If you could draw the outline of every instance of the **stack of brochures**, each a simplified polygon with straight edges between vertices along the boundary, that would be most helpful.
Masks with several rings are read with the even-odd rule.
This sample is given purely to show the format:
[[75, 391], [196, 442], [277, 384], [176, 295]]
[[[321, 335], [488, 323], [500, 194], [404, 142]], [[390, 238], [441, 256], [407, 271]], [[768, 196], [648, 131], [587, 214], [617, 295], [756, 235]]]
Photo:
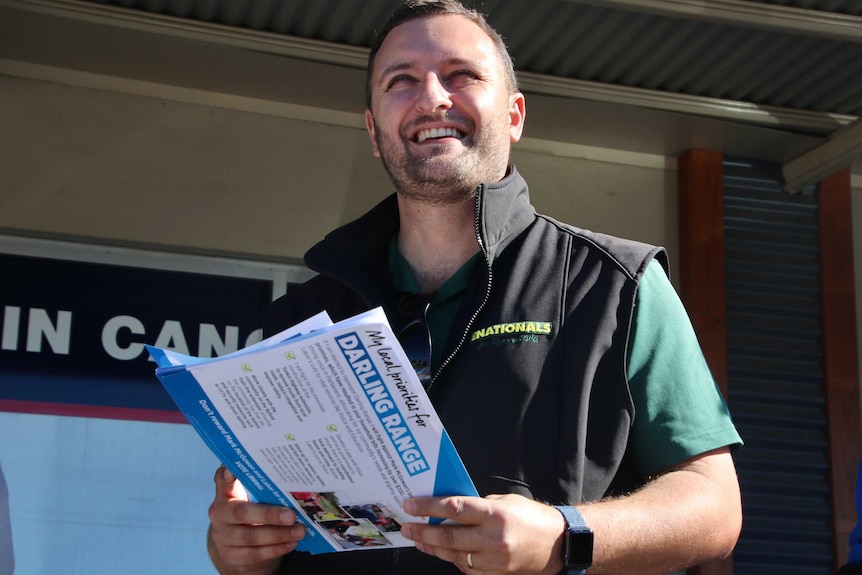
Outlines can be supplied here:
[[293, 507], [309, 532], [298, 548], [313, 553], [414, 545], [399, 534], [402, 523], [434, 520], [406, 515], [401, 508], [405, 498], [421, 495], [478, 495], [470, 478], [382, 310], [378, 308], [334, 324], [324, 312], [248, 348], [217, 358], [203, 359], [149, 346], [148, 351], [157, 365], [156, 374], [181, 411], [220, 461], [237, 477], [253, 501]]

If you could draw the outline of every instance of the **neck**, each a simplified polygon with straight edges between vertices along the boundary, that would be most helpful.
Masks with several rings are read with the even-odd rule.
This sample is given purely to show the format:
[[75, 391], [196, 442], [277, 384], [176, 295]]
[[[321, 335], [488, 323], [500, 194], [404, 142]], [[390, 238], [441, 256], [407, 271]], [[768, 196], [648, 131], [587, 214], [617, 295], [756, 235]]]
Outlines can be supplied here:
[[444, 204], [430, 204], [414, 201], [399, 194], [400, 228], [398, 239], [398, 247], [410, 266], [420, 286], [422, 292], [430, 293], [436, 290], [479, 250], [474, 227], [474, 198], [468, 198]]

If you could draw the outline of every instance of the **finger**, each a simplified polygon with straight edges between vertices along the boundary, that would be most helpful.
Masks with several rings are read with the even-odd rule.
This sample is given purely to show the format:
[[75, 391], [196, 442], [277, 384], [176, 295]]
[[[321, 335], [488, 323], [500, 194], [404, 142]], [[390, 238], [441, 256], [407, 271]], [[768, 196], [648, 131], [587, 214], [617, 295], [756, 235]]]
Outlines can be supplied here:
[[241, 525], [225, 523], [211, 523], [211, 534], [212, 538], [219, 548], [234, 547], [247, 547], [252, 548], [277, 547], [293, 544], [293, 546], [305, 536], [305, 529], [302, 525], [282, 526], [254, 525]]
[[448, 550], [440, 550], [439, 558], [450, 562], [457, 566], [459, 570], [466, 574], [474, 574], [481, 570], [481, 558], [477, 559], [478, 556], [476, 552], [468, 552]]
[[292, 526], [297, 523], [296, 513], [290, 508], [281, 506], [255, 503], [237, 499], [227, 500], [217, 498], [209, 508], [209, 517], [212, 524], [232, 524], [253, 525]]
[[255, 566], [269, 563], [295, 550], [297, 541], [285, 541], [268, 545], [255, 546], [231, 545], [223, 545], [216, 542], [216, 535], [213, 533], [213, 540], [216, 544], [218, 555], [225, 563], [240, 568], [249, 569]]
[[217, 468], [215, 473], [214, 480], [217, 486], [221, 484], [229, 483], [233, 482], [236, 478], [223, 464]]
[[443, 524], [408, 523], [402, 526], [402, 535], [419, 544], [426, 546], [434, 551], [425, 551], [448, 561], [459, 562], [452, 552], [457, 551], [462, 552], [462, 563], [466, 566], [465, 552], [476, 550], [483, 546], [483, 540], [486, 536], [478, 526], [489, 518], [489, 508], [481, 498], [474, 497], [454, 496], [450, 497], [416, 497], [405, 500], [404, 510], [411, 515], [439, 518], [453, 521]]
[[249, 497], [248, 494], [241, 484], [229, 470], [221, 465], [216, 471], [214, 478], [214, 482], [216, 487], [216, 498], [237, 499], [248, 501]]
[[209, 516], [211, 523], [216, 524], [220, 523], [262, 525], [295, 525], [297, 517], [292, 509], [282, 506], [260, 504], [249, 502], [247, 493], [240, 483], [227, 469], [222, 466], [216, 472], [214, 479], [216, 490], [215, 498], [209, 509]]
[[463, 525], [478, 525], [486, 519], [490, 511], [490, 507], [481, 497], [451, 496], [449, 497], [415, 497], [407, 499], [403, 505], [405, 512], [418, 517], [431, 517], [451, 520]]
[[[306, 531], [304, 525], [291, 523], [287, 525], [249, 524], [232, 518], [236, 515], [248, 517], [254, 517], [260, 508], [264, 508], [264, 515], [270, 510], [278, 512], [289, 511], [283, 508], [246, 502], [234, 502], [220, 507], [214, 504], [210, 510], [211, 523], [210, 528], [210, 536], [220, 557], [226, 562], [234, 566], [249, 565], [270, 560], [290, 552], [296, 548], [297, 542], [305, 537]], [[220, 511], [233, 519], [223, 522], [219, 516]], [[234, 515], [230, 513], [231, 508], [235, 510]], [[295, 515], [291, 515], [295, 520]]]
[[280, 506], [260, 504], [248, 501], [248, 495], [234, 475], [221, 466], [214, 475], [216, 496], [209, 509], [210, 526], [211, 552], [217, 554], [224, 563], [244, 571], [269, 570], [272, 564], [280, 557], [295, 550], [298, 541], [306, 536], [305, 526], [297, 523], [297, 515], [292, 509]]
[[[419, 516], [428, 516], [451, 520], [443, 524], [407, 523], [402, 526], [402, 535], [414, 541], [419, 550], [455, 564], [465, 574], [483, 570], [493, 571], [502, 569], [505, 543], [501, 549], [502, 536], [498, 505], [494, 498], [488, 500], [476, 497], [453, 496], [449, 497], [415, 497], [405, 501], [404, 508], [408, 513]], [[466, 561], [469, 552], [473, 567]]]
[[451, 524], [447, 525], [431, 525], [411, 523], [406, 523], [402, 526], [401, 535], [413, 541], [420, 550], [452, 562], [457, 562], [457, 552], [461, 555], [462, 563], [466, 564], [465, 554], [469, 551], [478, 549], [483, 546], [483, 540], [477, 528]]

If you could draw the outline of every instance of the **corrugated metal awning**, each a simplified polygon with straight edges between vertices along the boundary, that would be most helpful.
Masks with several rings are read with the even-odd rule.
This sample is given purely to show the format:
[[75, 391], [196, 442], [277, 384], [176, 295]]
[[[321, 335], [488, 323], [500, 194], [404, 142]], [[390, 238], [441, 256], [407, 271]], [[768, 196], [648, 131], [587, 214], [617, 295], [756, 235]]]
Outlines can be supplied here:
[[[487, 0], [475, 3], [506, 39], [519, 71], [659, 92], [744, 102], [763, 106], [855, 116], [862, 112], [862, 3], [854, 0]], [[363, 48], [371, 44], [375, 30], [400, 0], [120, 0], [92, 1], [97, 4], [117, 6], [164, 15]]]
[[[781, 130], [787, 135], [819, 138], [828, 144], [788, 159], [788, 179], [797, 189], [834, 170], [855, 162], [858, 173], [862, 171], [862, 87], [862, 2], [852, 0], [464, 0], [482, 10], [507, 41], [525, 92], [671, 113]], [[1, 6], [84, 19], [104, 24], [228, 44], [250, 50], [362, 69], [376, 30], [402, 0], [118, 0], [0, 0]]]

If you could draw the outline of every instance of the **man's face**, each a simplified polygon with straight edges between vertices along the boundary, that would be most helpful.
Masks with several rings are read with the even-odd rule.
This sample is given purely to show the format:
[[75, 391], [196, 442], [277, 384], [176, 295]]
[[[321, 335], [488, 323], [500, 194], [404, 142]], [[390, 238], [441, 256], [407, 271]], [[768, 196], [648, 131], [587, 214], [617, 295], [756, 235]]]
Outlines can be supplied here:
[[475, 23], [460, 15], [438, 15], [408, 21], [392, 30], [382, 44], [375, 60], [371, 83], [371, 110], [366, 110], [366, 123], [375, 155], [381, 158], [397, 189], [404, 195], [437, 203], [462, 199], [481, 183], [497, 181], [505, 175], [511, 143], [520, 139], [525, 111], [523, 94], [509, 92], [502, 63], [494, 43]]

